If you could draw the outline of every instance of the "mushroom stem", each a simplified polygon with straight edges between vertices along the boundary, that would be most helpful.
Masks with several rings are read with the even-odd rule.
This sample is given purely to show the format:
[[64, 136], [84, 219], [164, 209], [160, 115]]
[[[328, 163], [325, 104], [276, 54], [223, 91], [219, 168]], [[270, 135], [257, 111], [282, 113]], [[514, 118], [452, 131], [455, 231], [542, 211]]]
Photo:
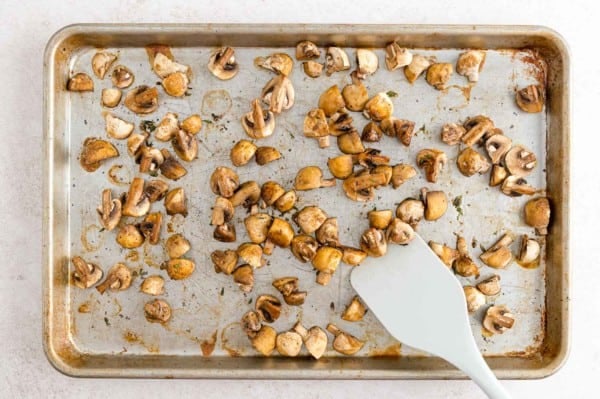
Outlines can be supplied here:
[[230, 47], [225, 47], [224, 52], [218, 56], [216, 61], [218, 65], [220, 65], [224, 69], [229, 62], [229, 61], [234, 55], [234, 49]]
[[259, 99], [255, 99], [254, 101], [253, 99], [252, 106], [253, 110], [252, 112], [254, 127], [259, 129], [260, 130], [264, 129], [265, 125], [264, 115], [262, 107], [260, 103]]
[[96, 288], [100, 294], [102, 294], [108, 289], [112, 287], [114, 283], [117, 283], [119, 279], [117, 275], [113, 273], [108, 276], [103, 282], [99, 284]]

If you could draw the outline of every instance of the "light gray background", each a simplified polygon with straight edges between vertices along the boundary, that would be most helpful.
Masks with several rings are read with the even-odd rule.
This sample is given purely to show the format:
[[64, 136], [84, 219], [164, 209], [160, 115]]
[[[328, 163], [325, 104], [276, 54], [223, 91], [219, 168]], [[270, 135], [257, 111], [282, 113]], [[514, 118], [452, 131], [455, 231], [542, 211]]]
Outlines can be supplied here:
[[505, 381], [507, 388], [515, 397], [534, 398], [595, 397], [595, 379], [600, 373], [600, 302], [597, 234], [600, 219], [596, 204], [600, 195], [596, 162], [600, 139], [596, 119], [600, 87], [600, 60], [597, 54], [600, 6], [588, 1], [496, 1], [492, 4], [459, 0], [450, 3], [425, 0], [410, 2], [388, 1], [302, 1], [296, 3], [246, 0], [238, 2], [174, 0], [158, 2], [105, 0], [92, 2], [55, 0], [42, 2], [5, 0], [0, 3], [0, 138], [0, 303], [2, 308], [0, 326], [0, 398], [41, 397], [79, 398], [86, 397], [192, 397], [214, 398], [236, 397], [371, 398], [478, 398], [483, 396], [470, 381], [188, 381], [71, 379], [56, 372], [45, 359], [41, 343], [41, 229], [42, 53], [49, 36], [64, 25], [79, 22], [232, 22], [393, 23], [520, 24], [543, 24], [558, 30], [570, 44], [573, 68], [572, 205], [572, 350], [567, 364], [554, 376], [538, 381]]

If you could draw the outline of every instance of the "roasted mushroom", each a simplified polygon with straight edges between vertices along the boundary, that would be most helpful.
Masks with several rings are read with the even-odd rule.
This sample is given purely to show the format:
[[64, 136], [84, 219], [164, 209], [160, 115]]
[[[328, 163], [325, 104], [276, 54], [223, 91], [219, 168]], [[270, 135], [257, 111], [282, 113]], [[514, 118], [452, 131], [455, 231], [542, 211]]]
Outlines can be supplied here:
[[119, 152], [113, 144], [107, 141], [90, 137], [87, 137], [84, 142], [82, 150], [79, 158], [81, 167], [88, 172], [93, 172], [99, 168], [105, 160], [119, 156]]
[[453, 72], [453, 68], [452, 64], [448, 63], [434, 63], [427, 69], [426, 79], [428, 83], [438, 90], [442, 90], [446, 88], [446, 85], [450, 78]]
[[251, 338], [255, 337], [258, 332], [262, 328], [262, 324], [259, 319], [258, 313], [253, 311], [249, 311], [245, 313], [241, 320], [242, 327], [247, 336]]
[[127, 146], [128, 154], [133, 157], [137, 157], [142, 149], [147, 147], [147, 140], [150, 135], [146, 132], [140, 134], [136, 133], [131, 134], [127, 140]]
[[404, 73], [407, 79], [411, 84], [433, 64], [434, 58], [430, 57], [426, 57], [421, 55], [415, 54], [412, 58], [411, 62], [404, 68]]
[[199, 133], [202, 127], [202, 120], [199, 114], [193, 114], [183, 120], [180, 127], [187, 133], [193, 135]]
[[129, 91], [125, 97], [124, 104], [129, 110], [137, 114], [149, 114], [155, 111], [158, 107], [158, 90], [154, 87], [149, 87], [145, 85], [141, 85]]
[[389, 117], [382, 120], [381, 123], [381, 128], [383, 132], [388, 136], [392, 137], [396, 137], [403, 145], [408, 147], [410, 144], [413, 136], [415, 123], [411, 121], [403, 119], [399, 119], [394, 117]]
[[422, 168], [425, 172], [427, 181], [433, 183], [435, 183], [440, 172], [447, 163], [447, 156], [443, 151], [434, 149], [425, 149], [418, 152], [416, 160], [418, 167]]
[[253, 267], [247, 264], [245, 264], [238, 267], [233, 271], [232, 275], [234, 281], [241, 291], [247, 293], [252, 291], [254, 283], [254, 276]]
[[391, 182], [393, 188], [396, 189], [405, 182], [416, 176], [416, 170], [412, 166], [405, 164], [398, 164], [392, 167], [392, 173], [390, 182]]
[[316, 166], [308, 166], [299, 170], [295, 178], [294, 185], [294, 189], [301, 191], [316, 189], [322, 187], [328, 187], [335, 186], [336, 182], [334, 178], [330, 179], [324, 179], [322, 172], [320, 168]]
[[258, 98], [252, 101], [252, 111], [245, 114], [242, 118], [242, 125], [247, 135], [252, 138], [257, 139], [268, 137], [273, 133], [275, 126], [275, 117], [273, 112], [269, 110], [267, 111], [263, 110]]
[[108, 271], [106, 279], [103, 282], [96, 286], [96, 288], [101, 295], [108, 289], [112, 291], [118, 291], [125, 290], [130, 287], [132, 279], [132, 273], [130, 269], [122, 263], [117, 263]]
[[274, 246], [278, 246], [284, 248], [289, 247], [294, 236], [294, 232], [289, 222], [283, 219], [275, 217], [272, 222], [269, 228], [267, 235], [267, 239], [264, 246], [263, 251], [266, 255], [270, 255], [272, 252]]
[[294, 209], [297, 200], [297, 196], [295, 190], [290, 190], [278, 198], [274, 205], [276, 209], [280, 212], [284, 213]]
[[319, 359], [324, 353], [326, 349], [328, 340], [325, 331], [318, 326], [314, 326], [309, 329], [308, 330], [304, 327], [298, 322], [293, 328], [302, 338], [305, 346], [308, 351], [315, 359]]
[[485, 147], [488, 154], [492, 162], [492, 164], [496, 165], [500, 163], [504, 156], [510, 149], [512, 145], [512, 140], [508, 137], [504, 135], [500, 134], [495, 134], [487, 139], [485, 143]]
[[67, 86], [67, 91], [80, 92], [94, 91], [94, 85], [93, 81], [90, 76], [85, 73], [77, 73], [68, 79]]
[[281, 153], [274, 147], [265, 146], [256, 148], [255, 158], [258, 165], [262, 166], [277, 160], [281, 158]]
[[127, 249], [132, 249], [140, 247], [144, 241], [144, 237], [140, 231], [137, 226], [130, 224], [126, 224], [121, 227], [116, 237], [116, 240], [118, 244]]
[[493, 187], [502, 184], [508, 175], [508, 172], [505, 167], [504, 167], [500, 165], [493, 165], [491, 171], [489, 185]]
[[110, 189], [105, 189], [102, 193], [102, 202], [101, 206], [96, 209], [99, 215], [102, 227], [109, 231], [113, 230], [118, 224], [121, 219], [122, 213], [122, 206], [121, 202], [118, 198], [112, 199], [112, 193]]
[[165, 246], [169, 258], [173, 259], [180, 258], [186, 254], [191, 248], [190, 242], [180, 233], [172, 234], [166, 241]]
[[280, 75], [287, 76], [291, 74], [294, 63], [292, 59], [288, 54], [282, 53], [274, 53], [266, 57], [257, 57], [254, 61], [255, 66], [266, 69]]
[[327, 120], [325, 113], [321, 108], [310, 110], [304, 120], [303, 129], [305, 137], [316, 138], [319, 144], [319, 147], [324, 148], [329, 146], [329, 128]]
[[236, 251], [230, 250], [220, 251], [222, 250], [217, 250], [212, 252], [210, 256], [214, 266], [216, 273], [222, 273], [228, 275], [232, 274], [236, 267], [238, 260], [238, 256]]
[[153, 213], [149, 213], [140, 224], [139, 228], [142, 234], [148, 242], [149, 244], [154, 245], [158, 244], [160, 238], [160, 234], [162, 223], [162, 212], [155, 212]]
[[329, 76], [336, 72], [350, 69], [350, 62], [348, 56], [344, 50], [338, 47], [328, 47], [326, 53], [326, 74]]
[[373, 210], [368, 212], [367, 217], [369, 222], [369, 226], [378, 229], [385, 230], [390, 224], [394, 217], [392, 210]]
[[344, 100], [346, 106], [350, 111], [361, 112], [368, 100], [368, 93], [366, 88], [360, 80], [358, 75], [355, 70], [351, 75], [352, 83], [345, 86], [342, 90], [342, 96]]
[[283, 110], [288, 110], [293, 106], [295, 97], [295, 92], [291, 81], [284, 75], [278, 75], [273, 78], [266, 84], [261, 93], [261, 98], [269, 107], [269, 111], [279, 115]]
[[466, 133], [466, 129], [462, 126], [458, 124], [454, 123], [448, 123], [443, 126], [440, 135], [443, 142], [449, 145], [455, 145], [460, 143], [462, 136]]
[[165, 142], [169, 141], [175, 137], [179, 130], [179, 126], [178, 117], [176, 113], [167, 112], [161, 121], [156, 127], [154, 133], [155, 139]]
[[244, 223], [249, 237], [251, 242], [258, 244], [263, 243], [267, 238], [267, 234], [273, 220], [271, 216], [265, 213], [256, 213], [249, 216], [245, 218]]
[[319, 98], [318, 105], [319, 109], [323, 110], [326, 116], [330, 116], [337, 112], [341, 109], [345, 107], [345, 103], [342, 95], [337, 85], [333, 85], [324, 92], [323, 92]]
[[160, 49], [163, 50], [158, 52], [152, 57], [150, 57], [150, 61], [153, 70], [161, 79], [165, 79], [174, 74], [178, 73], [183, 74], [187, 77], [189, 73], [190, 67], [186, 65], [181, 64], [175, 61], [169, 49]]
[[220, 166], [216, 168], [212, 174], [210, 180], [210, 185], [211, 189], [214, 194], [219, 195], [225, 198], [231, 198], [239, 186], [239, 178], [236, 172], [229, 168]]
[[163, 300], [156, 299], [150, 302], [149, 302], [144, 305], [144, 313], [146, 318], [149, 322], [164, 323], [168, 322], [170, 319], [172, 314], [171, 309], [168, 303]]
[[123, 216], [127, 216], [138, 217], [143, 216], [150, 210], [150, 201], [144, 193], [144, 180], [141, 178], [134, 178], [131, 183], [129, 190], [122, 208], [122, 212]]
[[236, 232], [235, 225], [231, 223], [224, 223], [215, 227], [213, 234], [213, 238], [218, 241], [223, 242], [236, 242]]
[[333, 349], [342, 354], [347, 355], [353, 355], [359, 351], [364, 346], [364, 342], [358, 339], [352, 335], [341, 330], [335, 325], [331, 323], [327, 325], [327, 330], [336, 337], [333, 342]]
[[456, 68], [457, 73], [468, 78], [469, 82], [477, 82], [479, 78], [479, 74], [481, 71], [484, 65], [486, 57], [486, 52], [479, 50], [470, 50], [460, 54], [457, 61]]
[[293, 216], [293, 220], [295, 221], [305, 234], [311, 234], [317, 230], [324, 223], [327, 218], [327, 214], [321, 209], [315, 206], [307, 206], [298, 212]]
[[113, 70], [111, 79], [114, 86], [120, 89], [124, 89], [129, 87], [133, 84], [134, 80], [134, 74], [126, 67], [122, 65], [117, 65]]
[[515, 320], [514, 315], [510, 312], [506, 306], [502, 305], [495, 305], [487, 309], [486, 315], [483, 321], [483, 325], [485, 329], [494, 334], [502, 334], [507, 330], [512, 328], [514, 324]]
[[[283, 277], [277, 279], [272, 282], [273, 287], [277, 289], [282, 295], [284, 299], [289, 296], [293, 293], [298, 292], [298, 277]], [[287, 304], [287, 299], [286, 302]]]
[[464, 286], [463, 288], [464, 294], [466, 299], [467, 309], [469, 313], [473, 313], [486, 303], [485, 295], [481, 292], [475, 287], [471, 286]]
[[263, 184], [261, 191], [261, 199], [264, 201], [266, 206], [271, 206], [280, 198], [285, 194], [285, 189], [278, 183], [274, 181], [268, 181]]
[[545, 99], [545, 95], [543, 86], [539, 85], [533, 85], [533, 84], [517, 91], [516, 92], [516, 102], [520, 109], [526, 112], [531, 113], [538, 113], [542, 111], [544, 106]]
[[463, 136], [462, 134], [461, 141], [469, 147], [475, 144], [495, 129], [494, 124], [489, 118], [483, 115], [479, 115], [474, 117], [467, 119], [463, 125], [466, 131]]
[[317, 283], [323, 285], [327, 285], [340, 262], [342, 257], [342, 253], [339, 249], [327, 246], [324, 246], [317, 249], [316, 253], [312, 260], [312, 265], [318, 272]]
[[195, 270], [195, 263], [191, 260], [183, 258], [176, 258], [168, 261], [166, 267], [167, 273], [171, 279], [176, 280], [180, 280], [188, 278]]
[[334, 247], [338, 247], [341, 245], [339, 241], [339, 237], [338, 233], [339, 229], [336, 217], [326, 219], [320, 227], [316, 230], [315, 235], [318, 242], [323, 245], [328, 245]]
[[405, 66], [411, 64], [413, 57], [412, 53], [408, 49], [400, 47], [400, 45], [396, 42], [392, 42], [385, 47], [386, 54], [385, 59], [386, 65], [388, 70], [392, 71]]
[[362, 140], [366, 142], [377, 142], [382, 138], [383, 132], [380, 126], [375, 122], [370, 122], [364, 126], [361, 137]]
[[468, 251], [468, 247], [465, 239], [461, 236], [457, 236], [457, 250], [459, 254], [458, 258], [454, 261], [453, 265], [456, 273], [464, 277], [470, 277], [472, 276], [479, 277], [479, 268], [469, 255]]
[[120, 89], [112, 88], [106, 88], [102, 90], [101, 96], [101, 100], [102, 106], [110, 108], [116, 107], [119, 103], [122, 97], [122, 93]]
[[172, 142], [174, 151], [183, 161], [190, 162], [194, 160], [197, 156], [198, 152], [198, 142], [194, 136], [185, 132], [184, 130], [178, 130]]
[[234, 166], [238, 166], [237, 167], [245, 165], [253, 158], [257, 150], [257, 146], [252, 142], [248, 140], [242, 139], [235, 144], [232, 148], [230, 152], [230, 158]]
[[302, 63], [303, 69], [306, 75], [312, 78], [316, 78], [320, 76], [321, 76], [324, 67], [321, 63], [314, 61], [310, 60]]
[[308, 235], [301, 234], [294, 236], [291, 242], [291, 250], [294, 256], [299, 260], [304, 263], [311, 261], [314, 257], [319, 246], [317, 242], [313, 237]]
[[480, 255], [480, 260], [487, 265], [494, 268], [504, 268], [512, 261], [513, 257], [512, 253], [509, 246], [513, 243], [513, 238], [510, 233], [506, 233], [492, 246]]
[[360, 264], [367, 257], [367, 253], [363, 250], [346, 246], [344, 246], [341, 248], [343, 252], [342, 257], [342, 262], [348, 265], [352, 266], [356, 266]]
[[92, 69], [95, 75], [100, 79], [104, 79], [105, 75], [117, 58], [117, 55], [114, 54], [107, 51], [98, 51], [92, 58]]
[[329, 123], [329, 134], [333, 136], [339, 136], [356, 130], [353, 126], [353, 119], [350, 115], [345, 109], [342, 109], [330, 116]]
[[356, 59], [357, 63], [356, 76], [360, 79], [364, 79], [366, 76], [374, 74], [378, 68], [379, 64], [377, 55], [372, 51], [367, 49], [362, 49], [360, 48], [356, 50]]
[[337, 144], [341, 152], [347, 154], [358, 154], [366, 151], [362, 143], [360, 136], [357, 131], [353, 130], [353, 131], [339, 135], [337, 138]]
[[482, 281], [476, 285], [477, 289], [487, 296], [495, 296], [499, 294], [501, 290], [500, 285], [500, 275], [494, 275]]
[[521, 146], [515, 146], [506, 153], [504, 160], [504, 165], [511, 175], [518, 177], [524, 177], [530, 174], [537, 164], [537, 160], [535, 154]]
[[140, 291], [146, 294], [156, 296], [164, 294], [164, 280], [162, 276], [156, 275], [152, 275], [145, 278], [140, 287]]
[[383, 173], [372, 173], [368, 170], [365, 169], [355, 173], [343, 181], [343, 190], [347, 197], [355, 201], [366, 202], [374, 198], [375, 188], [388, 183], [388, 177]]
[[227, 199], [223, 197], [218, 196], [215, 201], [215, 205], [214, 205], [212, 210], [211, 225], [216, 226], [221, 225], [225, 223], [230, 222], [234, 215], [235, 210], [232, 203]]
[[362, 250], [366, 252], [369, 256], [376, 257], [380, 257], [384, 255], [387, 251], [387, 243], [384, 231], [374, 228], [370, 228], [362, 234], [360, 241], [360, 246]]
[[296, 58], [299, 60], [308, 60], [318, 58], [320, 57], [320, 51], [315, 43], [310, 41], [306, 40], [299, 42], [296, 46]]
[[365, 117], [374, 121], [381, 121], [391, 116], [393, 112], [393, 104], [388, 94], [384, 92], [380, 92], [367, 101], [367, 103], [365, 104], [363, 113]]
[[521, 239], [520, 248], [516, 259], [518, 263], [522, 266], [526, 268], [534, 268], [538, 266], [540, 260], [541, 248], [540, 244], [537, 240], [528, 237], [528, 235], [524, 234]]
[[501, 190], [506, 195], [510, 196], [533, 195], [538, 191], [534, 187], [530, 186], [524, 178], [522, 178], [510, 175], [504, 179], [502, 183]]
[[333, 158], [329, 158], [327, 163], [330, 171], [332, 175], [336, 178], [341, 179], [345, 179], [352, 175], [354, 167], [354, 160], [352, 155], [347, 154], [339, 156]]
[[161, 151], [153, 147], [144, 146], [140, 148], [135, 157], [136, 163], [139, 163], [139, 171], [142, 173], [149, 173], [154, 174], [160, 167], [164, 161], [164, 157]]
[[231, 197], [230, 200], [234, 207], [241, 206], [248, 208], [255, 204], [259, 201], [261, 193], [261, 189], [255, 181], [243, 182]]
[[524, 208], [524, 215], [525, 223], [530, 226], [535, 228], [536, 234], [541, 235], [546, 235], [551, 215], [551, 210], [549, 200], [545, 197], [540, 197], [528, 201]]
[[170, 152], [164, 148], [160, 150], [164, 160], [160, 167], [159, 167], [162, 174], [165, 177], [172, 180], [177, 180], [186, 175], [187, 171], [179, 162], [176, 158], [172, 156]]
[[404, 222], [397, 218], [395, 218], [390, 224], [387, 228], [386, 233], [386, 239], [388, 243], [393, 243], [403, 245], [407, 244], [414, 239], [415, 233], [413, 229], [409, 224]]
[[280, 316], [281, 312], [281, 302], [275, 297], [271, 295], [264, 294], [259, 296], [256, 300], [255, 306], [255, 310], [258, 314], [260, 320], [268, 323], [272, 323], [277, 320]]
[[409, 224], [413, 229], [415, 229], [424, 216], [425, 210], [425, 206], [423, 202], [419, 200], [411, 198], [409, 198], [402, 201], [398, 206], [396, 210], [396, 216], [402, 221]]
[[187, 204], [184, 189], [180, 187], [172, 190], [167, 193], [164, 200], [164, 205], [168, 215], [182, 214], [185, 218], [188, 212], [187, 209]]
[[267, 325], [263, 325], [260, 329], [251, 339], [252, 346], [260, 353], [264, 356], [269, 356], [276, 347], [276, 343], [277, 333], [275, 329]]
[[358, 296], [354, 296], [351, 301], [346, 307], [344, 311], [341, 316], [342, 319], [348, 321], [353, 322], [362, 320], [366, 312], [366, 308], [364, 304], [360, 300]]
[[490, 167], [490, 163], [478, 152], [470, 147], [465, 147], [460, 153], [457, 159], [456, 163], [459, 170], [463, 175], [469, 177], [477, 173], [482, 174], [487, 172]]
[[73, 284], [82, 289], [85, 289], [91, 287], [99, 281], [103, 276], [103, 272], [101, 268], [97, 265], [93, 263], [87, 262], [82, 258], [78, 256], [74, 256], [71, 260], [75, 270], [72, 273], [72, 278]]
[[298, 355], [301, 349], [303, 341], [301, 335], [294, 331], [288, 331], [278, 334], [276, 340], [276, 348], [279, 353], [283, 356], [294, 357]]
[[245, 262], [254, 268], [258, 268], [262, 267], [265, 263], [263, 257], [263, 250], [261, 246], [257, 244], [251, 243], [243, 243], [238, 247], [237, 251], [237, 255]]
[[239, 66], [235, 58], [235, 52], [233, 48], [229, 47], [222, 47], [212, 53], [209, 60], [208, 67], [209, 71], [216, 77], [221, 80], [228, 80], [233, 78], [237, 73], [239, 69]]
[[446, 266], [451, 267], [454, 262], [459, 256], [459, 254], [457, 250], [450, 247], [446, 245], [438, 243], [430, 240], [428, 244], [432, 250], [440, 259]]

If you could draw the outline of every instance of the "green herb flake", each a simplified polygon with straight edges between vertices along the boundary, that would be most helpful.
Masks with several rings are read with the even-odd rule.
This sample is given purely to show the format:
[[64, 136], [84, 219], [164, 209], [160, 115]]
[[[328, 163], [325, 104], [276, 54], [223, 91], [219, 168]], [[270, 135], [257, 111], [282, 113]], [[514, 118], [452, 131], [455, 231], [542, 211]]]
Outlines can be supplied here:
[[224, 294], [224, 287], [222, 287], [220, 292], [220, 296], [223, 296]]
[[143, 120], [140, 124], [140, 129], [146, 132], [152, 133], [153, 132], [156, 130], [156, 126], [154, 122], [150, 120]]
[[460, 216], [463, 216], [462, 201], [462, 195], [459, 195], [453, 199], [452, 203], [456, 210], [458, 214], [457, 216], [457, 220]]
[[203, 124], [204, 123], [211, 124], [214, 122], [212, 120], [204, 119], [202, 119]]
[[399, 96], [398, 95], [398, 93], [394, 91], [391, 90], [386, 92], [387, 96], [391, 98]]
[[246, 303], [251, 304], [253, 300], [253, 299], [254, 298], [249, 298], [248, 302]]
[[106, 317], [104, 317], [104, 321], [106, 325], [106, 326], [110, 326], [111, 325], [108, 318]]

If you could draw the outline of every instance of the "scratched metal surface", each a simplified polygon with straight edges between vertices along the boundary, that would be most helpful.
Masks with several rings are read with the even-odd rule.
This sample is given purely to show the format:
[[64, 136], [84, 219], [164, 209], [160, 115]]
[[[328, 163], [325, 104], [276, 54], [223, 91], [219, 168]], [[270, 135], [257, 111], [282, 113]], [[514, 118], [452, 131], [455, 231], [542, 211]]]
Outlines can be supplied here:
[[[96, 209], [102, 189], [109, 187], [119, 194], [128, 188], [110, 183], [107, 174], [112, 165], [123, 165], [121, 176], [128, 182], [137, 172], [123, 142], [113, 140], [122, 155], [91, 174], [83, 171], [77, 158], [85, 136], [106, 137], [100, 102], [101, 88], [110, 87], [110, 75], [102, 81], [94, 78], [96, 88], [92, 94], [69, 94], [64, 116], [68, 120], [64, 148], [70, 158], [70, 182], [68, 186], [70, 256], [79, 255], [102, 266], [105, 271], [120, 260], [142, 275], [160, 274], [167, 280], [165, 298], [173, 308], [173, 319], [165, 326], [147, 323], [143, 315], [143, 304], [152, 298], [139, 292], [139, 276], [127, 291], [100, 294], [95, 290], [68, 289], [71, 337], [79, 351], [91, 354], [129, 354], [198, 355], [202, 350], [215, 356], [256, 356], [238, 323], [242, 314], [253, 307], [255, 297], [264, 293], [278, 294], [270, 283], [275, 278], [290, 275], [300, 277], [300, 287], [309, 292], [304, 307], [283, 307], [282, 317], [273, 325], [279, 332], [288, 329], [299, 319], [307, 326], [334, 323], [368, 342], [356, 356], [369, 356], [383, 353], [417, 357], [425, 354], [398, 344], [369, 312], [361, 322], [351, 323], [340, 320], [341, 312], [354, 293], [349, 284], [350, 267], [342, 264], [327, 287], [317, 285], [311, 266], [296, 261], [288, 250], [276, 248], [266, 267], [256, 270], [254, 292], [244, 295], [227, 275], [215, 274], [208, 255], [215, 249], [232, 248], [247, 240], [242, 221], [246, 213], [238, 208], [235, 218], [238, 236], [236, 244], [214, 242], [209, 221], [214, 198], [207, 181], [216, 165], [232, 166], [228, 154], [233, 143], [245, 137], [239, 120], [272, 75], [253, 66], [254, 57], [281, 50], [293, 55], [293, 48], [238, 48], [235, 54], [242, 68], [234, 79], [224, 82], [212, 77], [206, 67], [211, 48], [198, 48], [172, 48], [175, 59], [192, 67], [191, 95], [178, 100], [161, 93], [159, 110], [150, 116], [138, 117], [121, 105], [110, 112], [136, 124], [147, 118], [158, 122], [167, 111], [177, 112], [182, 118], [197, 112], [206, 121], [198, 137], [202, 141], [198, 160], [186, 165], [190, 173], [178, 182], [169, 182], [171, 188], [183, 186], [188, 196], [189, 217], [166, 218], [161, 237], [168, 237], [167, 229], [184, 234], [193, 243], [189, 257], [196, 261], [196, 272], [187, 280], [172, 282], [158, 265], [168, 258], [161, 245], [140, 247], [136, 254], [120, 248], [115, 241], [116, 232], [99, 231]], [[545, 183], [546, 113], [524, 114], [514, 104], [514, 87], [535, 83], [538, 72], [526, 52], [490, 51], [480, 81], [468, 92], [466, 78], [453, 74], [448, 91], [436, 91], [421, 78], [411, 86], [400, 71], [390, 72], [383, 67], [365, 81], [370, 94], [392, 90], [396, 92], [394, 116], [414, 120], [418, 131], [409, 149], [387, 136], [373, 146], [392, 158], [392, 163], [407, 162], [414, 165], [416, 152], [427, 147], [445, 150], [450, 162], [435, 185], [427, 183], [422, 174], [395, 190], [390, 187], [378, 189], [376, 202], [363, 204], [346, 199], [340, 186], [300, 193], [298, 208], [315, 203], [339, 220], [342, 243], [357, 246], [360, 233], [367, 227], [366, 213], [374, 207], [393, 209], [403, 198], [416, 196], [421, 187], [444, 190], [450, 199], [462, 197], [462, 215], [452, 205], [438, 222], [422, 222], [418, 229], [424, 238], [454, 244], [456, 232], [464, 235], [468, 242], [478, 241], [471, 253], [476, 258], [481, 252], [479, 244], [488, 247], [507, 230], [517, 234], [534, 232], [522, 223], [521, 211], [527, 197], [510, 198], [487, 186], [489, 174], [463, 177], [455, 166], [458, 147], [448, 147], [439, 140], [439, 129], [445, 122], [456, 122], [477, 114], [486, 114], [515, 142], [534, 150], [539, 163], [527, 182], [543, 190]], [[254, 179], [260, 184], [272, 178], [289, 188], [299, 167], [315, 164], [327, 173], [326, 158], [339, 154], [334, 139], [329, 149], [319, 149], [315, 141], [302, 136], [302, 122], [307, 111], [316, 106], [319, 94], [334, 83], [341, 87], [350, 81], [346, 72], [313, 79], [306, 77], [297, 61], [291, 78], [296, 91], [295, 107], [277, 117], [275, 134], [257, 144], [277, 146], [284, 158], [260, 168], [253, 163], [236, 169], [242, 181]], [[494, 270], [482, 265], [482, 278], [495, 273], [501, 274], [503, 293], [493, 302], [507, 305], [516, 316], [515, 328], [504, 334], [485, 339], [481, 333], [482, 309], [472, 316], [472, 327], [479, 346], [486, 355], [504, 356], [535, 352], [544, 335], [545, 261], [537, 269], [527, 270], [513, 263], [504, 270]], [[144, 84], [154, 85], [159, 78], [151, 71], [143, 48], [109, 49], [119, 53], [119, 62], [135, 72], [135, 85]], [[91, 73], [90, 60], [96, 49], [83, 48], [71, 58], [70, 69]], [[435, 55], [439, 61], [455, 63], [459, 50], [415, 50], [416, 54]], [[354, 124], [360, 131], [368, 121], [354, 112]], [[459, 278], [463, 284], [474, 283], [474, 279]], [[163, 210], [162, 203], [154, 203], [153, 210]], [[383, 51], [378, 49], [379, 62], [383, 65]], [[329, 349], [325, 356], [340, 356]], [[153, 141], [159, 147], [169, 145]], [[291, 221], [291, 213], [283, 216]]]

